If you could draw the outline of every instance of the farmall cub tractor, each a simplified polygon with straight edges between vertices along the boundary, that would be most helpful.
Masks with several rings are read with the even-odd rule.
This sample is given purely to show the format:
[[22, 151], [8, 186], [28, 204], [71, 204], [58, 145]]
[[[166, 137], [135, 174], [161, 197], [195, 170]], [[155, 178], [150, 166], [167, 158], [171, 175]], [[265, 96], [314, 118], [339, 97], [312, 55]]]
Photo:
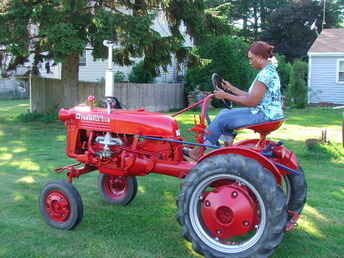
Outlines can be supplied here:
[[[185, 239], [192, 242], [193, 249], [207, 257], [268, 257], [281, 242], [285, 232], [294, 229], [306, 199], [306, 184], [303, 172], [297, 161], [295, 154], [278, 142], [267, 140], [266, 136], [281, 126], [284, 121], [277, 121], [246, 127], [260, 134], [260, 138], [238, 142], [229, 147], [212, 146], [203, 144], [203, 137], [210, 119], [207, 114], [208, 103], [214, 98], [212, 94], [195, 104], [173, 115], [135, 110], [116, 109], [111, 107], [111, 98], [107, 98], [107, 108], [94, 108], [92, 102], [96, 99], [89, 97], [90, 106], [80, 105], [70, 109], [60, 109], [59, 118], [64, 121], [67, 129], [67, 155], [77, 160], [76, 164], [56, 169], [57, 172], [67, 171], [68, 181], [53, 181], [45, 184], [40, 197], [40, 210], [47, 224], [58, 229], [70, 230], [77, 226], [83, 215], [83, 206], [81, 198], [77, 190], [72, 184], [73, 179], [93, 171], [99, 171], [99, 190], [105, 201], [114, 205], [127, 205], [133, 200], [137, 192], [137, 176], [145, 176], [151, 173], [157, 173], [181, 178], [181, 190], [177, 198], [177, 219], [182, 228], [181, 232]], [[186, 142], [180, 134], [180, 128], [174, 117], [199, 105], [203, 106], [198, 120], [191, 130], [195, 133], [196, 143]], [[214, 150], [202, 155], [198, 161], [191, 161], [184, 158], [183, 151], [184, 146], [192, 147], [197, 146]], [[106, 97], [112, 97], [112, 43], [109, 42], [109, 68], [106, 72]], [[218, 76], [213, 75], [212, 80], [214, 87], [219, 87]]]

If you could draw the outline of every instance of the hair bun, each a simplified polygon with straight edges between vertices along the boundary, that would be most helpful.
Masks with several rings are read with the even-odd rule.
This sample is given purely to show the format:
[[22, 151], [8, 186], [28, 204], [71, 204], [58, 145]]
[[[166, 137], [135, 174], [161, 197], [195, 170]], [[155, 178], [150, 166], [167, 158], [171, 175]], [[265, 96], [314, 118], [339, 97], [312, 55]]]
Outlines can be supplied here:
[[269, 54], [270, 54], [269, 58], [272, 58], [273, 57], [273, 53], [274, 47], [275, 46], [269, 45]]
[[273, 53], [274, 46], [271, 45], [263, 41], [257, 41], [253, 43], [252, 44], [249, 49], [249, 51], [256, 55], [258, 55], [266, 59], [273, 57]]

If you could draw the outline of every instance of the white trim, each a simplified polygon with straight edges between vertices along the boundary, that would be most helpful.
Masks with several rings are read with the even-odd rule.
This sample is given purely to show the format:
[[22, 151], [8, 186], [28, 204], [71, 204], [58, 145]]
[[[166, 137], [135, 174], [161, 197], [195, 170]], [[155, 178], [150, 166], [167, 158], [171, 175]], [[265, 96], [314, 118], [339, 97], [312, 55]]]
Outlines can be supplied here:
[[309, 56], [308, 67], [308, 93], [307, 91], [308, 99], [308, 104], [310, 104], [311, 87], [311, 83], [312, 69], [312, 58], [313, 57]]
[[344, 52], [308, 52], [308, 56], [344, 56]]
[[337, 59], [336, 75], [336, 83], [339, 84], [344, 84], [344, 81], [339, 81], [339, 66], [340, 62], [344, 62], [344, 59]]

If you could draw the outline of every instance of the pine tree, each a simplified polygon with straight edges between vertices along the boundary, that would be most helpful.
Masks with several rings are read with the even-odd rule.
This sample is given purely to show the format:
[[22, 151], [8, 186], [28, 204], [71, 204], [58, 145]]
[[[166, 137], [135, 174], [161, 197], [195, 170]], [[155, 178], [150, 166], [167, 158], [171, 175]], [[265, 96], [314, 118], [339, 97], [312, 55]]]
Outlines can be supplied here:
[[[104, 40], [113, 40], [119, 47], [114, 52], [114, 62], [120, 65], [128, 65], [133, 63], [133, 58], [144, 57], [145, 68], [157, 74], [159, 66], [165, 67], [171, 63], [171, 53], [174, 53], [179, 61], [186, 58], [188, 54], [188, 49], [183, 47], [184, 37], [179, 29], [181, 24], [184, 23], [188, 33], [197, 41], [202, 40], [204, 17], [202, 0], [117, 0], [8, 0], [0, 2], [0, 45], [5, 46], [7, 51], [13, 55], [15, 61], [10, 65], [14, 67], [27, 61], [30, 55], [34, 55], [33, 72], [38, 72], [37, 66], [45, 60], [54, 60], [62, 63], [62, 79], [64, 83], [64, 103], [60, 104], [68, 108], [79, 102], [78, 86], [79, 64], [80, 53], [87, 47], [92, 47], [94, 58], [105, 58], [108, 50], [102, 44]], [[164, 36], [153, 30], [151, 25], [155, 16], [159, 12], [164, 12], [171, 31], [170, 36]]]

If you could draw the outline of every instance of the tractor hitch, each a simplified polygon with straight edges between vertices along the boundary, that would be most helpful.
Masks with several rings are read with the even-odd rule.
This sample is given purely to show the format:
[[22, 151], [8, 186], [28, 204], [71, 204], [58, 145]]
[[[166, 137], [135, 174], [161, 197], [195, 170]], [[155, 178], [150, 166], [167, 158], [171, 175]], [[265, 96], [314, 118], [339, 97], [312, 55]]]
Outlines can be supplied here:
[[97, 169], [96, 167], [85, 164], [85, 166], [81, 168], [75, 168], [80, 165], [81, 165], [81, 161], [80, 163], [76, 163], [71, 165], [59, 168], [54, 169], [55, 172], [57, 173], [61, 173], [67, 170], [68, 182], [71, 183], [73, 182], [73, 178], [78, 178], [80, 175], [88, 173]]

